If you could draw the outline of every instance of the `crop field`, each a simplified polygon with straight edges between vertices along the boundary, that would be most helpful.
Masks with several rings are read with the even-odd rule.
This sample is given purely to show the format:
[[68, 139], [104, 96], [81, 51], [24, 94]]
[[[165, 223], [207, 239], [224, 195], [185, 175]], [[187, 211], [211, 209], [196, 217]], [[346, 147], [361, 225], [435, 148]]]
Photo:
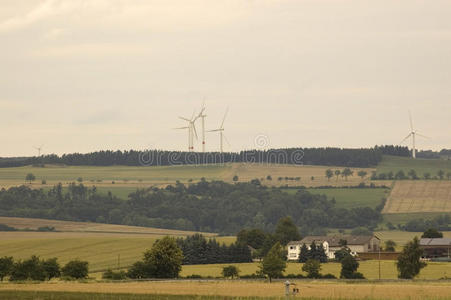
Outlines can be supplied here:
[[410, 181], [397, 181], [394, 186], [385, 206], [383, 212], [387, 214], [394, 213], [436, 212], [451, 212], [451, 181], [445, 180], [430, 180], [428, 181], [416, 180]]
[[[61, 166], [47, 165], [43, 168], [35, 167], [0, 168], [0, 186], [5, 188], [18, 185], [27, 184], [35, 188], [48, 188], [60, 182], [64, 185], [74, 182], [80, 177], [85, 185], [94, 185], [103, 191], [111, 190], [117, 195], [124, 198], [132, 191], [139, 187], [162, 186], [173, 184], [178, 180], [184, 183], [194, 182], [198, 181], [203, 177], [209, 180], [222, 180], [230, 183], [236, 174], [241, 182], [246, 182], [256, 178], [260, 179], [265, 185], [276, 186], [284, 185], [293, 186], [321, 186], [325, 185], [340, 186], [356, 185], [363, 181], [356, 173], [361, 169], [353, 169], [355, 174], [346, 180], [341, 177], [333, 178], [329, 181], [325, 178], [325, 172], [328, 168], [335, 169], [344, 169], [340, 167], [308, 166], [257, 164], [246, 164], [234, 163], [221, 165], [205, 165], [153, 167], [138, 167], [118, 166], [104, 167], [82, 166]], [[24, 181], [28, 173], [35, 174], [36, 180], [30, 184]], [[373, 169], [365, 169], [369, 174]], [[273, 180], [266, 179], [269, 174]], [[294, 180], [297, 176], [300, 180]], [[284, 178], [278, 181], [279, 177]], [[43, 179], [46, 183], [42, 184]]]
[[407, 174], [408, 170], [414, 169], [419, 177], [422, 177], [425, 172], [429, 172], [433, 176], [437, 175], [437, 171], [442, 170], [446, 173], [451, 171], [451, 160], [437, 159], [420, 159], [422, 158], [413, 159], [409, 157], [388, 156], [384, 156], [381, 162], [377, 167], [377, 173], [387, 173], [391, 171], [395, 173], [400, 170], [403, 170]]
[[[134, 298], [126, 296], [126, 294], [148, 294], [153, 295], [148, 299], [157, 299], [154, 295], [161, 295], [161, 299], [234, 299], [228, 297], [262, 297], [259, 299], [285, 299], [283, 282], [277, 281], [270, 283], [259, 281], [159, 281], [155, 282], [99, 283], [82, 283], [72, 282], [29, 284], [0, 284], [0, 297], [10, 291], [68, 292], [87, 293], [95, 293], [91, 299], [104, 299], [97, 293], [106, 294], [124, 294], [124, 299], [143, 299], [138, 296]], [[299, 298], [317, 299], [449, 299], [451, 292], [451, 285], [447, 282], [402, 282], [380, 283], [360, 283], [329, 281], [293, 281], [300, 292]], [[185, 295], [203, 295], [208, 297], [200, 298]], [[34, 298], [38, 299], [69, 299], [67, 298]], [[166, 295], [178, 295], [177, 298]], [[87, 298], [68, 298], [72, 299], [89, 299]], [[28, 295], [22, 292], [18, 294]], [[117, 299], [114, 295], [111, 299]]]

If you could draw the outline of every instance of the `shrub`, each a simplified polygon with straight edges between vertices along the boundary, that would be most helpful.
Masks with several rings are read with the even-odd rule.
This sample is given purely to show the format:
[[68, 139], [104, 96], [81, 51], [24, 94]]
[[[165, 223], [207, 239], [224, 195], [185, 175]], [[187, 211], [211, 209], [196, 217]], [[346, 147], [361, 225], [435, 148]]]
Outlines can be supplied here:
[[222, 274], [224, 278], [232, 278], [240, 276], [239, 275], [239, 270], [236, 266], [230, 265], [231, 266], [227, 266], [223, 267]]
[[68, 277], [76, 279], [80, 279], [87, 278], [88, 274], [88, 269], [89, 263], [86, 261], [81, 261], [77, 259], [78, 260], [73, 260], [67, 263], [62, 269], [62, 274], [66, 277]]

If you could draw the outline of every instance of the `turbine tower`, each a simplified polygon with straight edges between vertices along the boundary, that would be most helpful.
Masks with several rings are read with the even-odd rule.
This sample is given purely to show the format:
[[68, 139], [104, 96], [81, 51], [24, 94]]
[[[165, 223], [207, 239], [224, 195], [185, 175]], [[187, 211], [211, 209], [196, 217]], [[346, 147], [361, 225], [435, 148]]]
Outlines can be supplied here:
[[228, 142], [227, 139], [224, 134], [224, 124], [226, 117], [228, 113], [228, 107], [224, 115], [221, 125], [218, 129], [211, 130], [208, 132], [219, 132], [220, 136], [220, 153], [223, 153], [223, 146], [224, 138], [228, 144]]
[[200, 116], [196, 116], [196, 118], [194, 112], [192, 116], [190, 119], [184, 117], [180, 117], [178, 118], [188, 122], [188, 126], [184, 127], [176, 128], [174, 129], [188, 129], [188, 150], [190, 151], [194, 151], [194, 135], [196, 139], [198, 138], [197, 131], [195, 126], [195, 122], [199, 117]]
[[413, 122], [410, 110], [409, 112], [409, 116], [411, 132], [404, 138], [400, 144], [401, 144], [409, 138], [412, 137], [412, 158], [415, 159], [416, 157], [416, 136], [419, 136], [425, 138], [429, 138], [425, 136], [418, 133], [418, 131], [414, 130]]
[[205, 118], [208, 116], [204, 113], [205, 111], [205, 100], [202, 106], [202, 107], [202, 108], [198, 116], [198, 118], [201, 118], [202, 122], [202, 152], [205, 152], [205, 143], [206, 145], [205, 138]]
[[32, 147], [37, 150], [38, 150], [38, 157], [42, 156], [41, 155], [41, 151], [43, 147], [43, 145], [38, 146], [40, 147]]

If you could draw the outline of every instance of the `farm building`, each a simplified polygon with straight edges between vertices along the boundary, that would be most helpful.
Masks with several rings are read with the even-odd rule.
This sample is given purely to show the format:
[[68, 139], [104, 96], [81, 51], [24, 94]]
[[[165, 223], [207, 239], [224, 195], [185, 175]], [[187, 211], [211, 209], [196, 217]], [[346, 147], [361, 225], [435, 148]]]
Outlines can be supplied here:
[[351, 255], [357, 255], [357, 253], [374, 252], [379, 251], [380, 241], [374, 236], [308, 236], [300, 241], [293, 241], [288, 243], [288, 260], [298, 260], [301, 248], [305, 244], [309, 250], [311, 245], [314, 241], [316, 245], [323, 245], [326, 254], [329, 259], [335, 259], [335, 252], [342, 248], [342, 241], [346, 241], [346, 245], [351, 251]]
[[420, 241], [420, 247], [423, 249], [425, 258], [444, 258], [442, 257], [450, 258], [451, 254], [451, 239], [449, 238], [421, 238]]

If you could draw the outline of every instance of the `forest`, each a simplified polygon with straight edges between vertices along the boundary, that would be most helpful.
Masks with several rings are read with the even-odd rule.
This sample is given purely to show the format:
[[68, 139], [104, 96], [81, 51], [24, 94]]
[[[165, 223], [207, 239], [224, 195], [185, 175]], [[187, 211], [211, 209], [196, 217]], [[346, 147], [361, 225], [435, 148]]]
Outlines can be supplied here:
[[127, 151], [101, 151], [84, 154], [77, 153], [60, 155], [45, 155], [37, 157], [0, 158], [0, 167], [15, 167], [31, 165], [60, 164], [74, 166], [110, 166], [114, 165], [135, 166], [157, 166], [199, 164], [230, 163], [234, 162], [241, 163], [271, 163], [305, 165], [323, 165], [351, 167], [369, 167], [376, 166], [381, 160], [383, 154], [406, 156], [410, 155], [407, 147], [391, 146], [377, 146], [373, 148], [350, 149], [340, 148], [296, 148], [261, 150], [254, 150], [225, 153], [209, 152], [205, 153], [162, 151], [158, 150], [140, 151], [131, 150]]
[[381, 219], [380, 210], [364, 207], [350, 209], [336, 208], [334, 200], [330, 200], [321, 195], [314, 195], [303, 190], [291, 195], [280, 190], [259, 185], [258, 182], [231, 184], [220, 181], [209, 182], [202, 180], [198, 183], [187, 186], [180, 183], [164, 188], [139, 189], [129, 195], [127, 200], [118, 198], [109, 193], [99, 193], [95, 187], [88, 188], [81, 184], [71, 184], [64, 191], [60, 183], [48, 191], [32, 189], [26, 186], [14, 187], [0, 190], [0, 216], [29, 217], [77, 221], [90, 221], [94, 222], [210, 232], [226, 234], [235, 234], [242, 228], [258, 228], [268, 231], [272, 231], [280, 218], [291, 216], [303, 234], [322, 233], [322, 228], [351, 228], [362, 226], [373, 229]]

